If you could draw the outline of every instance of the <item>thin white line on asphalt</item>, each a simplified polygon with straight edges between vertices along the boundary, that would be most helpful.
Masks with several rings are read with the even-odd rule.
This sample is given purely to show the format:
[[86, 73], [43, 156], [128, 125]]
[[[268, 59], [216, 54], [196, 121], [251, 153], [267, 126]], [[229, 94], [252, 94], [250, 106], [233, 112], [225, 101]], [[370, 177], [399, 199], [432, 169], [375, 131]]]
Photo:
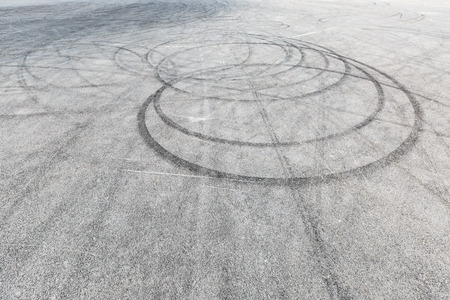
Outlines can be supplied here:
[[128, 172], [141, 173], [151, 175], [155, 175], [172, 176], [185, 177], [196, 178], [200, 178], [217, 179], [214, 177], [210, 176], [192, 175], [183, 174], [175, 173], [156, 172], [150, 171], [144, 171], [125, 169], [121, 169], [124, 171]]
[[[195, 175], [191, 175], [175, 173], [156, 172], [152, 171], [143, 171], [127, 169], [120, 169], [123, 171], [129, 172], [146, 174], [151, 175], [173, 176], [178, 177], [197, 178], [208, 179], [217, 179], [217, 177], [209, 176]], [[253, 183], [253, 181], [246, 180], [232, 179], [227, 179], [229, 180], [239, 182], [246, 182]]]
[[332, 26], [334, 27], [327, 28], [322, 30], [310, 32], [294, 36], [290, 37], [293, 38], [304, 36], [310, 35], [318, 33], [325, 31], [330, 30], [334, 28], [336, 28], [336, 26]]

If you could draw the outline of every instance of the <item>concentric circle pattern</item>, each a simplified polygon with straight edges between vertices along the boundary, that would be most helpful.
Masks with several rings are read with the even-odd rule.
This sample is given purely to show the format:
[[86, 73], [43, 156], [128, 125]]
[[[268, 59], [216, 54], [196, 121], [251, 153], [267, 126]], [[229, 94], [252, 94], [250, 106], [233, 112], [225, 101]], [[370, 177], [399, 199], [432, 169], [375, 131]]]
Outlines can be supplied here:
[[146, 56], [149, 64], [155, 68], [162, 87], [144, 103], [139, 116], [141, 133], [149, 144], [161, 154], [175, 163], [206, 175], [246, 180], [283, 181], [321, 179], [369, 169], [392, 161], [409, 149], [416, 139], [420, 124], [420, 110], [412, 95], [391, 77], [369, 66], [338, 54], [326, 48], [307, 42], [256, 35], [235, 35], [231, 36], [217, 36], [213, 39], [197, 36], [175, 42], [164, 43], [152, 49]]

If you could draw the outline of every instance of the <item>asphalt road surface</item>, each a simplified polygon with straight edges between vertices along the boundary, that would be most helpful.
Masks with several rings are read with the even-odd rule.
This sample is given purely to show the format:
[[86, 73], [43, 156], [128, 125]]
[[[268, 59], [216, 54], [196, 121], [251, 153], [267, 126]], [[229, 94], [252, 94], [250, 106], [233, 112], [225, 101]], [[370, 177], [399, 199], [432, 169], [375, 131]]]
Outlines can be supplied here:
[[0, 7], [0, 299], [450, 299], [450, 4], [446, 1], [262, 1], [252, 0], [90, 1], [5, 1]]

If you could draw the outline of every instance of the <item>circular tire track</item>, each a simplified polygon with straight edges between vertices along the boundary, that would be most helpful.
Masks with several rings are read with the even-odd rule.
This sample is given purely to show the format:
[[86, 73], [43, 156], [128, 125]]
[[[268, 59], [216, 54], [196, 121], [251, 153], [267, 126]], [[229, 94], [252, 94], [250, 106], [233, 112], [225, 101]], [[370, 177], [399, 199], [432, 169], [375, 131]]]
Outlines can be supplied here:
[[[418, 103], [412, 94], [392, 77], [372, 67], [347, 57], [342, 56], [326, 48], [308, 42], [278, 39], [252, 35], [238, 36], [238, 41], [226, 42], [209, 40], [199, 45], [197, 40], [194, 44], [169, 42], [152, 49], [146, 56], [150, 64], [156, 69], [158, 78], [163, 86], [146, 100], [139, 111], [138, 118], [139, 132], [148, 145], [166, 159], [179, 166], [202, 175], [233, 180], [273, 183], [312, 182], [342, 177], [363, 172], [369, 172], [393, 162], [409, 151], [417, 140], [421, 126], [422, 114]], [[182, 125], [164, 111], [162, 103], [169, 101], [162, 98], [166, 93], [180, 100], [204, 102], [208, 101], [229, 102], [229, 106], [258, 104], [267, 127], [272, 127], [268, 112], [276, 102], [291, 101], [295, 112], [295, 105], [315, 97], [327, 101], [337, 101], [332, 97], [339, 89], [352, 88], [356, 81], [370, 83], [376, 97], [366, 99], [356, 96], [363, 106], [367, 104], [371, 109], [365, 112], [362, 119], [336, 131], [300, 140], [281, 140], [278, 136], [279, 128], [267, 128], [271, 133], [271, 140], [263, 142], [221, 137], [219, 133], [215, 135], [188, 128], [190, 124]], [[377, 128], [382, 121], [387, 99], [385, 89], [389, 86], [407, 100], [411, 113], [408, 128], [409, 132], [400, 136], [386, 134], [380, 141], [368, 142], [374, 144], [391, 139], [396, 140], [388, 151], [377, 150], [377, 156], [356, 165], [339, 167], [329, 171], [317, 170], [304, 174], [292, 170], [299, 164], [290, 153], [291, 157], [283, 151], [299, 148], [298, 153], [302, 153], [302, 147], [306, 144], [329, 143], [338, 145], [349, 139], [354, 143], [367, 144], [356, 139], [364, 128], [370, 126]], [[210, 147], [220, 156], [222, 148], [226, 152], [256, 153], [260, 148], [275, 149], [281, 168], [290, 169], [280, 176], [265, 176], [264, 172], [250, 174], [230, 171], [227, 167], [215, 168], [216, 157], [211, 164], [198, 162], [196, 158], [182, 151], [194, 146], [201, 153], [198, 141], [216, 145]], [[156, 137], [148, 120], [158, 122], [159, 130], [163, 124], [176, 135], [184, 135], [182, 146], [174, 145], [172, 151], [170, 141], [160, 137]], [[307, 92], [288, 96], [265, 93], [274, 88], [280, 89], [297, 89], [304, 88]], [[258, 51], [265, 50], [272, 55], [275, 48], [281, 53], [272, 64], [268, 63], [262, 55], [256, 55]], [[240, 57], [229, 56], [236, 48], [241, 50]], [[194, 139], [196, 144], [183, 143], [189, 139]], [[391, 111], [393, 106], [395, 99], [388, 102]], [[254, 160], [255, 169], [259, 167], [258, 159]], [[297, 124], [287, 124], [289, 130]], [[197, 57], [192, 57], [194, 52], [202, 54]], [[239, 164], [239, 161], [229, 161], [230, 164]], [[253, 94], [253, 98], [239, 96]], [[229, 97], [225, 95], [227, 90], [231, 90]], [[270, 85], [261, 88], [265, 81]], [[215, 49], [225, 49], [222, 54]], [[332, 124], [327, 120], [322, 120], [327, 125]], [[208, 94], [211, 90], [218, 95]], [[262, 62], [254, 61], [262, 58]], [[304, 78], [305, 73], [310, 77]], [[238, 88], [246, 85], [245, 89]], [[147, 117], [151, 112], [152, 118]]]

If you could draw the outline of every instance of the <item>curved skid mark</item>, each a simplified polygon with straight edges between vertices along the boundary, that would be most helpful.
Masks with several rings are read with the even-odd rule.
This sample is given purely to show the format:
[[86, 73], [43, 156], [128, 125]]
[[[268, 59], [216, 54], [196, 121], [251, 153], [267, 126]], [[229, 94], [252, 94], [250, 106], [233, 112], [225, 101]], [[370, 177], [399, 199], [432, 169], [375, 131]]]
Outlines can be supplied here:
[[[382, 84], [369, 73], [365, 68], [377, 73], [391, 81], [395, 88], [403, 92], [409, 100], [414, 110], [415, 118], [410, 134], [406, 138], [397, 148], [381, 158], [362, 166], [349, 170], [317, 176], [297, 177], [286, 175], [286, 177], [267, 177], [249, 176], [220, 171], [196, 164], [175, 155], [163, 147], [153, 138], [146, 125], [145, 119], [148, 108], [152, 102], [156, 112], [165, 124], [185, 134], [207, 141], [239, 146], [258, 147], [271, 147], [275, 148], [300, 145], [300, 142], [281, 142], [276, 139], [269, 143], [256, 143], [226, 139], [208, 136], [188, 129], [176, 123], [163, 112], [160, 103], [161, 96], [166, 89], [170, 88], [179, 91], [172, 84], [185, 79], [185, 75], [172, 82], [167, 82], [160, 78], [163, 85], [156, 93], [150, 96], [140, 109], [138, 116], [138, 122], [139, 132], [146, 142], [150, 146], [166, 159], [179, 166], [203, 175], [234, 180], [239, 180], [283, 184], [320, 182], [324, 180], [335, 179], [363, 172], [368, 172], [397, 160], [411, 149], [416, 142], [422, 127], [422, 114], [419, 104], [412, 94], [392, 77], [370, 66], [347, 57], [339, 55], [332, 50], [307, 42], [294, 40], [302, 45], [298, 49], [310, 48], [321, 53], [322, 57], [331, 56], [341, 61], [345, 66], [345, 72], [336, 72], [342, 74], [341, 78], [336, 82], [318, 91], [297, 97], [298, 99], [320, 93], [340, 84], [347, 75], [371, 81], [377, 91], [378, 99], [375, 110], [359, 123], [344, 131], [305, 141], [302, 143], [311, 143], [340, 137], [363, 128], [372, 122], [384, 108], [385, 98]], [[364, 76], [350, 74], [350, 65], [361, 72]], [[294, 69], [305, 67], [303, 63], [304, 53], [302, 53], [302, 63], [297, 64]], [[319, 68], [323, 74], [328, 71], [328, 61], [325, 68]], [[241, 64], [234, 64], [228, 67], [233, 68]], [[267, 43], [253, 43], [265, 45]], [[206, 97], [211, 100], [215, 97]], [[186, 90], [181, 92], [189, 94]], [[221, 100], [234, 100], [217, 98]], [[169, 55], [174, 56], [177, 52]], [[160, 63], [166, 60], [165, 57]], [[282, 161], [284, 158], [279, 156]], [[288, 42], [292, 45], [296, 44]]]

